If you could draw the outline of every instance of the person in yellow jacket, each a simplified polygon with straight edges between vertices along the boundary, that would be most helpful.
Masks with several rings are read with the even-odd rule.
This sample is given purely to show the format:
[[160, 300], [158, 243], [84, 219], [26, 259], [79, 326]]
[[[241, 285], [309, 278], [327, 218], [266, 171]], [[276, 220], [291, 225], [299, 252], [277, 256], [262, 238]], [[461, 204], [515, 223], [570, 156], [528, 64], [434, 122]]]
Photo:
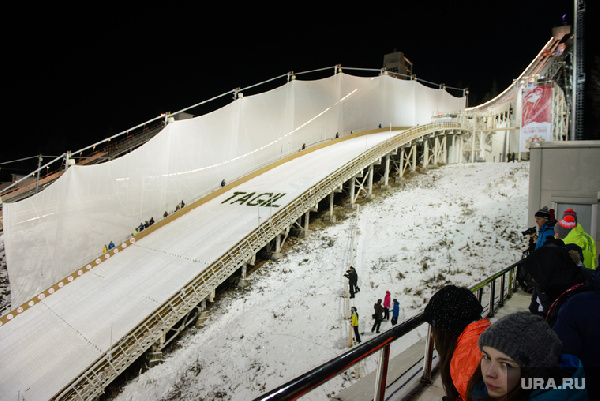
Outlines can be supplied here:
[[351, 323], [351, 324], [353, 328], [356, 340], [357, 343], [361, 343], [360, 335], [358, 325], [359, 327], [358, 317], [359, 319], [356, 307], [352, 307], [351, 310], [352, 310]]
[[586, 268], [594, 270], [595, 268], [596, 252], [596, 244], [592, 237], [588, 235], [576, 220], [576, 215], [569, 213], [573, 210], [568, 208], [563, 216], [563, 220], [559, 221], [555, 226], [555, 230], [556, 238], [561, 239], [566, 244], [572, 243], [575, 244], [581, 248], [583, 255], [583, 262]]

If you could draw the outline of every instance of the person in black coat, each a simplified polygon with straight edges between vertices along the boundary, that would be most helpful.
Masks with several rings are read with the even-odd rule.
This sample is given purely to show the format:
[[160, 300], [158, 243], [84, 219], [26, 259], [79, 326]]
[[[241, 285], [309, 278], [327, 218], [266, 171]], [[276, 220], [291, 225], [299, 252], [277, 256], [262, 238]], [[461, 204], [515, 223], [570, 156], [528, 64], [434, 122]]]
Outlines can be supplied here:
[[552, 326], [556, 320], [560, 308], [568, 298], [576, 293], [593, 289], [593, 281], [591, 271], [576, 265], [562, 240], [553, 238], [547, 240], [543, 246], [527, 257], [523, 264], [525, 271], [530, 274], [534, 281], [534, 290], [532, 294], [532, 299], [529, 309], [531, 313], [542, 315], [548, 322]]
[[[600, 271], [597, 266], [593, 278], [595, 285], [594, 290], [579, 293], [569, 298], [559, 310], [556, 322], [553, 328], [562, 343], [562, 353], [576, 356], [580, 359], [586, 373], [586, 377], [595, 377], [600, 370], [600, 349], [598, 345], [600, 329]], [[585, 384], [591, 399], [600, 399], [600, 380], [590, 380]]]
[[374, 304], [374, 312], [373, 317], [375, 321], [372, 327], [371, 332], [374, 332], [379, 333], [380, 331], [380, 327], [383, 317], [383, 310], [382, 299], [378, 299], [378, 302]]
[[356, 271], [351, 265], [350, 267], [343, 276], [348, 278], [349, 284], [350, 298], [354, 298], [354, 294], [360, 290], [357, 285], [357, 281], [358, 279]]

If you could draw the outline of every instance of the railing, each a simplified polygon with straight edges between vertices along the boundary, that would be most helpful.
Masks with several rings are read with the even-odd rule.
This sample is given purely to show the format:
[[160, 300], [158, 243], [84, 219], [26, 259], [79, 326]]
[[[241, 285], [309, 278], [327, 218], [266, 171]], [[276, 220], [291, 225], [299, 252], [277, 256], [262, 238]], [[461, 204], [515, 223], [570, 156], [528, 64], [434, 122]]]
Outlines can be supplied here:
[[[344, 371], [356, 363], [380, 350], [378, 367], [375, 382], [374, 401], [381, 401], [385, 400], [386, 381], [391, 343], [401, 338], [424, 323], [423, 315], [420, 313], [376, 337], [363, 343], [358, 346], [273, 390], [255, 399], [254, 401], [276, 400], [280, 401], [295, 400]], [[516, 268], [520, 262], [509, 266], [470, 288], [476, 295], [481, 302], [484, 288], [489, 285], [490, 289], [488, 310], [487, 317], [493, 317], [496, 311], [496, 296], [499, 296], [498, 306], [502, 306], [505, 300], [511, 297], [516, 285]], [[417, 383], [413, 385], [410, 394], [417, 394], [422, 388], [431, 383], [432, 374], [433, 342], [431, 327], [428, 327], [427, 339], [424, 353], [422, 374]], [[496, 291], [496, 282], [500, 278], [500, 290], [498, 295]]]

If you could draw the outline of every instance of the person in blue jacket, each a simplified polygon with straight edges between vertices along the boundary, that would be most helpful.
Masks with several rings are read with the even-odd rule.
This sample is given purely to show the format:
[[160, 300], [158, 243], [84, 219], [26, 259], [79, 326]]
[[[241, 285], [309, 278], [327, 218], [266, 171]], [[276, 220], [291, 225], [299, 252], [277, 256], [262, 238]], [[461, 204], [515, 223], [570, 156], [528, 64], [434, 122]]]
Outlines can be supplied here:
[[577, 357], [561, 353], [561, 342], [557, 335], [541, 317], [526, 311], [522, 311], [504, 316], [495, 322], [484, 332], [480, 335], [478, 343], [482, 353], [480, 365], [471, 378], [467, 390], [466, 401], [517, 400], [534, 400], [539, 401], [562, 400], [589, 400], [583, 366]]
[[546, 241], [550, 237], [555, 237], [554, 227], [557, 222], [552, 220], [550, 212], [546, 205], [535, 213], [535, 217], [536, 223], [539, 228], [538, 233], [538, 238], [536, 243], [535, 250], [541, 247]]
[[398, 324], [397, 323], [399, 315], [399, 303], [397, 299], [393, 299], [392, 312], [392, 317], [391, 321], [392, 325]]

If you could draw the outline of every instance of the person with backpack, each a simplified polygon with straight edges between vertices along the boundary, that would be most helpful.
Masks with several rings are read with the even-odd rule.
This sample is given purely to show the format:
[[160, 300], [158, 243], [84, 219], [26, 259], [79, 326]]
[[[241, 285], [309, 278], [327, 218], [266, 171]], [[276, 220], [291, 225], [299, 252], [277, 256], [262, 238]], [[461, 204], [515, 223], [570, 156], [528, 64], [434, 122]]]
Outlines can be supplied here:
[[594, 290], [594, 283], [591, 271], [576, 264], [573, 260], [563, 241], [559, 239], [549, 239], [542, 248], [538, 249], [526, 259], [523, 266], [526, 272], [530, 274], [534, 281], [534, 290], [532, 294], [532, 299], [529, 309], [531, 313], [542, 315], [552, 327], [556, 321], [560, 309], [570, 297], [580, 292]]
[[[569, 298], [560, 309], [553, 329], [562, 343], [561, 353], [573, 355], [580, 359], [587, 377], [593, 377], [598, 374], [600, 367], [600, 349], [598, 345], [600, 330], [600, 271], [597, 267], [593, 276], [595, 287], [593, 291], [587, 291], [576, 294]], [[600, 380], [590, 380], [585, 384], [591, 399], [600, 399]]]

